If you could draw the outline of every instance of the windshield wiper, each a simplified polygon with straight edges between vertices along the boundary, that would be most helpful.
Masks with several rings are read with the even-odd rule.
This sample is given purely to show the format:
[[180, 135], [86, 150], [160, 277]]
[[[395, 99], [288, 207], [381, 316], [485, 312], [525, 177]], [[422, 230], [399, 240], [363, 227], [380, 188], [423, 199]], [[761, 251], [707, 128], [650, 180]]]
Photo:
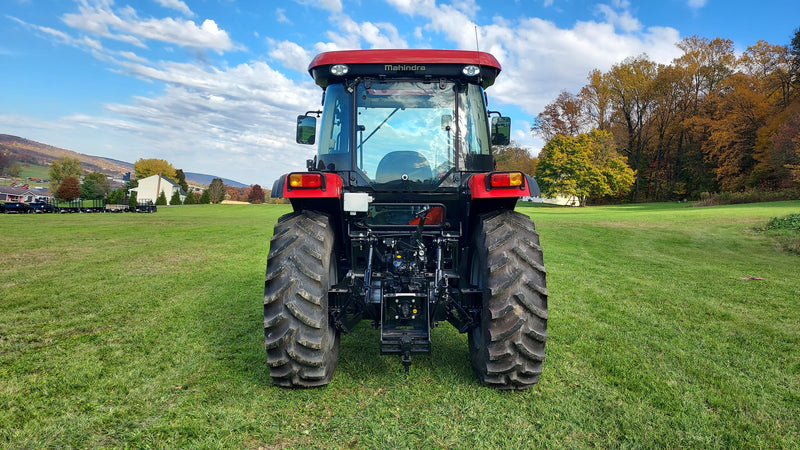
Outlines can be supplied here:
[[401, 108], [397, 107], [368, 135], [366, 139], [364, 139], [360, 142], [359, 147], [363, 147], [363, 144], [367, 142], [388, 120]]

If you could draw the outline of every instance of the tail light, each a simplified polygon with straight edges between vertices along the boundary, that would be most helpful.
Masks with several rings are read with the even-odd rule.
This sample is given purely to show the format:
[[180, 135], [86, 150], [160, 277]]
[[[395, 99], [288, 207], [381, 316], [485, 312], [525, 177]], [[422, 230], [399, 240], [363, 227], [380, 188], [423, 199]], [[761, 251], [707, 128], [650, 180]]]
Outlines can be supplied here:
[[323, 177], [321, 173], [293, 173], [289, 175], [289, 186], [291, 189], [300, 188], [319, 188], [323, 186]]
[[487, 189], [504, 188], [519, 188], [523, 186], [524, 180], [523, 174], [520, 172], [496, 172], [491, 174], [487, 179], [488, 183]]

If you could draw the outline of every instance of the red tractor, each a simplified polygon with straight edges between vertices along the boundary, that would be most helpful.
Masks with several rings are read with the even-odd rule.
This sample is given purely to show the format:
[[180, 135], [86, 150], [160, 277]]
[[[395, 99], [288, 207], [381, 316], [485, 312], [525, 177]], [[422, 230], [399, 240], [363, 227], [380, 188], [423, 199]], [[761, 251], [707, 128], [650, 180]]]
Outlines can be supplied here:
[[307, 161], [307, 171], [285, 174], [274, 183], [272, 197], [290, 199], [294, 212], [279, 218], [271, 240], [266, 273], [264, 311], [265, 340], [270, 374], [276, 386], [305, 387], [327, 385], [337, 365], [340, 333], [348, 333], [364, 318], [380, 330], [380, 354], [398, 354], [407, 372], [414, 353], [431, 353], [431, 328], [445, 320], [467, 335], [471, 362], [481, 382], [502, 389], [524, 389], [538, 382], [545, 356], [547, 297], [542, 251], [534, 225], [528, 216], [514, 211], [518, 198], [540, 195], [535, 179], [520, 172], [496, 172], [491, 146], [509, 144], [510, 119], [487, 109], [484, 89], [493, 84], [502, 67], [492, 55], [483, 52], [440, 50], [361, 50], [324, 52], [311, 61], [308, 72], [323, 90], [323, 108], [297, 117], [297, 142], [319, 145], [316, 157]]

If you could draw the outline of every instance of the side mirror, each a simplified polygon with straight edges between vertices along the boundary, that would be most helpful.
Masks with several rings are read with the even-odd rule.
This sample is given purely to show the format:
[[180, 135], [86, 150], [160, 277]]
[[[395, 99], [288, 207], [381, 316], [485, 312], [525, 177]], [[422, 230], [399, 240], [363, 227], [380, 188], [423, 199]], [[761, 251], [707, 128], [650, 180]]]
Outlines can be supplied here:
[[510, 141], [511, 127], [511, 121], [510, 117], [492, 117], [492, 145], [509, 145]]
[[316, 118], [311, 116], [303, 115], [297, 116], [297, 121], [296, 142], [300, 144], [307, 144], [311, 145], [315, 143], [316, 125]]

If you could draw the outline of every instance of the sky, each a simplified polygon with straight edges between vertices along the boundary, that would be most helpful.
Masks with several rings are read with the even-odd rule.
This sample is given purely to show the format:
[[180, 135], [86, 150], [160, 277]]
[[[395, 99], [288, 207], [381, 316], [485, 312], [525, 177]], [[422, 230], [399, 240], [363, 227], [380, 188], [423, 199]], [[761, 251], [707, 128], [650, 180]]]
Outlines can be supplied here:
[[675, 44], [688, 36], [731, 39], [738, 53], [761, 40], [786, 46], [800, 23], [800, 2], [789, 0], [644, 0], [221, 0], [0, 0], [0, 132], [87, 154], [134, 162], [141, 158], [160, 158], [187, 172], [200, 172], [268, 188], [283, 173], [304, 168], [316, 149], [294, 143], [296, 115], [318, 108], [323, 95], [307, 73], [308, 62], [320, 51], [379, 48], [438, 48], [488, 51], [496, 56], [504, 70], [488, 92], [490, 108], [512, 117], [512, 139], [536, 156], [544, 143], [529, 133], [534, 117], [562, 91], [578, 93], [591, 69], [605, 71], [629, 57], [645, 54], [655, 62], [668, 64], [681, 53]]

